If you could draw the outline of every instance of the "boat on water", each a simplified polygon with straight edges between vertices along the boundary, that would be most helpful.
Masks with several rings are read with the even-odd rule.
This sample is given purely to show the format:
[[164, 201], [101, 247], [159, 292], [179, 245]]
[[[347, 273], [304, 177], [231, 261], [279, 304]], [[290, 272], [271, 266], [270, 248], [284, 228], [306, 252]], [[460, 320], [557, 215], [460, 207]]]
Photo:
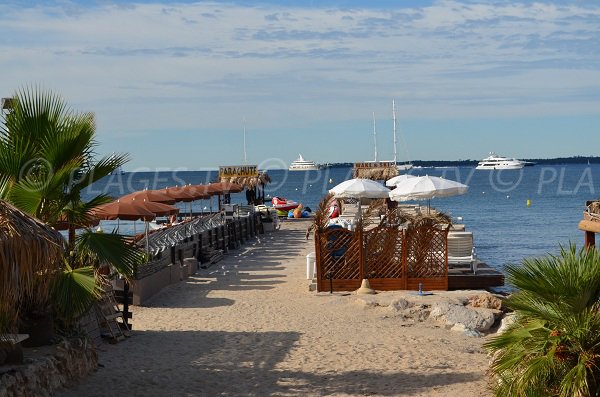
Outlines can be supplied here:
[[[392, 101], [393, 113], [393, 138], [394, 162], [398, 171], [407, 171], [413, 168], [413, 164], [409, 161], [405, 163], [397, 163], [397, 132], [396, 130], [397, 124], [395, 106], [395, 100]], [[405, 148], [406, 151], [406, 145]]]
[[500, 156], [492, 152], [491, 151], [489, 156], [480, 161], [476, 167], [477, 170], [499, 170], [520, 169], [526, 166], [527, 162], [511, 158]]
[[321, 167], [313, 161], [309, 160], [305, 160], [301, 154], [299, 154], [299, 157], [291, 163], [289, 167], [289, 171], [300, 171], [319, 170]]

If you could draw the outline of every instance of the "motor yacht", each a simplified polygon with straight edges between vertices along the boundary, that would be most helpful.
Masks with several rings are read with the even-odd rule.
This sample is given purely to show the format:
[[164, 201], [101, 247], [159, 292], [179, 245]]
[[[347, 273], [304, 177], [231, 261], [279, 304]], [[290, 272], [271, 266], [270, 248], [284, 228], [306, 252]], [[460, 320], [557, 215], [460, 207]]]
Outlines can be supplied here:
[[315, 170], [319, 170], [321, 167], [313, 161], [307, 160], [306, 161], [300, 153], [299, 157], [291, 163], [289, 167], [289, 171], [302, 171]]
[[475, 169], [482, 170], [498, 170], [515, 169], [519, 169], [523, 168], [526, 164], [526, 162], [512, 158], [503, 157], [498, 155], [494, 153], [490, 153], [490, 155], [479, 162]]

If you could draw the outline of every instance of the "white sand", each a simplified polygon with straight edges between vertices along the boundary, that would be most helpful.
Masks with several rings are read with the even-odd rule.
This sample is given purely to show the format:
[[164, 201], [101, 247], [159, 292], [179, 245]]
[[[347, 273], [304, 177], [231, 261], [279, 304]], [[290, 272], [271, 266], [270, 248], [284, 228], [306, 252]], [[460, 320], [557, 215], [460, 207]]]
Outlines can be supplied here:
[[313, 249], [313, 240], [304, 239], [307, 223], [289, 223], [283, 224], [281, 231], [265, 235], [226, 255], [225, 260], [189, 279], [165, 289], [153, 299], [149, 307], [133, 307], [133, 336], [115, 345], [103, 345], [100, 349], [101, 368], [75, 388], [58, 394], [64, 396], [405, 396], [489, 396], [485, 373], [489, 360], [481, 349], [482, 339], [468, 337], [446, 330], [428, 322], [418, 323], [392, 315], [388, 308], [359, 306], [354, 296], [308, 292], [305, 255]]

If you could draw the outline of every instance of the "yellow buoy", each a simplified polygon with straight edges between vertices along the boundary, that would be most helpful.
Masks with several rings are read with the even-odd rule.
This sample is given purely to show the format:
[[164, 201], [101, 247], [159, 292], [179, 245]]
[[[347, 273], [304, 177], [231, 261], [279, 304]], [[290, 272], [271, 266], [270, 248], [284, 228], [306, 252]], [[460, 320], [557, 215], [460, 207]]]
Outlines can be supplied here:
[[529, 198], [526, 203], [527, 203], [527, 207], [531, 207], [531, 201]]

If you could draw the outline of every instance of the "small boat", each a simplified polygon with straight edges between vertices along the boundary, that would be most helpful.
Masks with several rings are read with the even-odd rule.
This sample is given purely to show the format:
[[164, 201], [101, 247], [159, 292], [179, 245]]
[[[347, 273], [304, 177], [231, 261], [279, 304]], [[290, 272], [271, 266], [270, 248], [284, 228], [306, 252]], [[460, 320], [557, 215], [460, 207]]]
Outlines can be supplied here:
[[476, 167], [477, 170], [500, 170], [515, 169], [519, 169], [523, 168], [526, 164], [526, 162], [512, 158], [503, 157], [491, 152], [488, 157], [480, 161]]
[[297, 159], [291, 163], [289, 167], [289, 171], [302, 171], [315, 170], [319, 170], [321, 167], [314, 162], [315, 161], [305, 160], [301, 154], [300, 153], [298, 158], [299, 159]]
[[273, 197], [272, 200], [272, 207], [278, 211], [282, 211], [286, 212], [297, 208], [297, 207], [301, 204], [292, 200], [287, 200], [283, 198], [277, 197]]

